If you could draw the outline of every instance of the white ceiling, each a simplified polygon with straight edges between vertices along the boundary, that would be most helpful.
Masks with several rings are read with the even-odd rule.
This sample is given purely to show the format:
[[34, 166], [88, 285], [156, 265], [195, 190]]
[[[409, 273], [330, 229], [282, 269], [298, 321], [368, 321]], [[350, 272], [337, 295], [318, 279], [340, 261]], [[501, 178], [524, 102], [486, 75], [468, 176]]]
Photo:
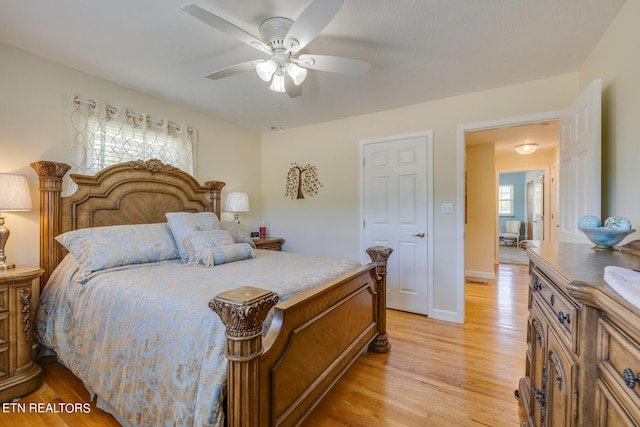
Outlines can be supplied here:
[[503, 127], [477, 131], [469, 132], [465, 135], [465, 141], [467, 145], [472, 145], [488, 143], [494, 143], [495, 154], [514, 154], [516, 145], [529, 144], [533, 144], [537, 145], [537, 151], [541, 152], [555, 149], [558, 145], [560, 132], [559, 121], [555, 120], [536, 123]]
[[[623, 4], [622, 0], [344, 0], [344, 6], [318, 37], [300, 52], [351, 57], [372, 63], [368, 75], [358, 76], [311, 71], [303, 85], [303, 95], [294, 99], [269, 91], [268, 85], [251, 72], [214, 81], [204, 77], [209, 73], [234, 64], [264, 57], [256, 50], [184, 13], [180, 8], [188, 0], [0, 0], [0, 41], [23, 49], [140, 92], [201, 108], [220, 118], [261, 132], [280, 127], [288, 128], [368, 113], [576, 71], [600, 38]], [[258, 25], [267, 17], [284, 16], [295, 20], [311, 0], [190, 0], [258, 37]]]

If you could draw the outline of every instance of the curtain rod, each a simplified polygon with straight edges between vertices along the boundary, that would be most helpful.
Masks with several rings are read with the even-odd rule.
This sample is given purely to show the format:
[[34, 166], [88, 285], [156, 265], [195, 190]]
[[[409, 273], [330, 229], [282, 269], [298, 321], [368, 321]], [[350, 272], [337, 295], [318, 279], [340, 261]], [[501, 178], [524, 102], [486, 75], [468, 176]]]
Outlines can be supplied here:
[[[73, 100], [74, 103], [81, 103], [89, 105], [94, 108], [96, 107], [97, 103], [94, 101], [85, 99], [75, 96]], [[142, 120], [145, 118], [144, 115], [131, 112], [127, 110], [126, 115], [131, 118], [136, 118]], [[148, 122], [160, 125], [164, 124], [164, 120], [160, 120], [154, 119], [149, 116], [146, 117], [147, 122]], [[169, 122], [167, 126], [176, 130], [180, 130], [181, 126]], [[110, 110], [114, 113], [117, 109], [111, 106], [105, 107]], [[193, 129], [187, 127], [187, 132], [193, 132]]]

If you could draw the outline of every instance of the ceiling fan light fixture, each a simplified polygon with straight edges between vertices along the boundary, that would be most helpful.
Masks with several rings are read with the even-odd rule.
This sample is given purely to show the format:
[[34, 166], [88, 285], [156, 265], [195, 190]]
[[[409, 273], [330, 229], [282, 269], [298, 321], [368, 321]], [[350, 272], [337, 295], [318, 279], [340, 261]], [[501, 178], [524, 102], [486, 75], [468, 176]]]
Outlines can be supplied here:
[[289, 62], [286, 66], [286, 70], [289, 75], [293, 80], [295, 85], [300, 85], [305, 79], [307, 75], [307, 70], [295, 64], [296, 63]]
[[537, 149], [537, 144], [522, 144], [517, 146], [516, 145], [515, 149], [517, 153], [523, 155], [530, 154], [534, 153]]
[[273, 77], [272, 82], [269, 88], [271, 90], [275, 92], [283, 93], [286, 92], [285, 83], [285, 79], [284, 75], [280, 74], [274, 74]]
[[255, 65], [256, 71], [259, 77], [264, 81], [269, 81], [272, 79], [273, 75], [276, 70], [278, 66], [275, 61], [271, 60], [260, 62]]

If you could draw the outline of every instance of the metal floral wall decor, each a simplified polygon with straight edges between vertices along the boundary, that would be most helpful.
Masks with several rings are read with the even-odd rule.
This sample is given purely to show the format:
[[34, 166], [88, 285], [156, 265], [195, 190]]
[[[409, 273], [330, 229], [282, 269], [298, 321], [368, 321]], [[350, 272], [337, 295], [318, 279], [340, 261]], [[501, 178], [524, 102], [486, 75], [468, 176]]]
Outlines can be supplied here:
[[305, 166], [301, 166], [296, 163], [292, 163], [287, 175], [286, 190], [285, 197], [289, 197], [292, 199], [304, 199], [304, 195], [305, 193], [311, 196], [317, 194], [318, 190], [323, 185], [319, 182], [318, 177], [317, 169], [315, 166], [308, 164]]

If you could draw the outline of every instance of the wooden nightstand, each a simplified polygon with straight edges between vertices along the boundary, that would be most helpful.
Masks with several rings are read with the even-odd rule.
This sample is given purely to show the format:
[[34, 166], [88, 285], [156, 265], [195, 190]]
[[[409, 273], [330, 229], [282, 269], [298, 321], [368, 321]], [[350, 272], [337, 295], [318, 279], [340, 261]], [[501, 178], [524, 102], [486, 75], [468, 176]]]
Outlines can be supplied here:
[[7, 402], [17, 397], [25, 395], [41, 386], [41, 368], [33, 361], [32, 346], [32, 339], [33, 335], [32, 324], [35, 313], [31, 305], [32, 287], [32, 282], [43, 274], [44, 270], [35, 267], [18, 266], [8, 270], [0, 270], [0, 402]]
[[253, 241], [258, 249], [261, 249], [277, 251], [281, 251], [281, 246], [285, 239], [281, 238], [263, 237], [265, 238], [253, 238]]

